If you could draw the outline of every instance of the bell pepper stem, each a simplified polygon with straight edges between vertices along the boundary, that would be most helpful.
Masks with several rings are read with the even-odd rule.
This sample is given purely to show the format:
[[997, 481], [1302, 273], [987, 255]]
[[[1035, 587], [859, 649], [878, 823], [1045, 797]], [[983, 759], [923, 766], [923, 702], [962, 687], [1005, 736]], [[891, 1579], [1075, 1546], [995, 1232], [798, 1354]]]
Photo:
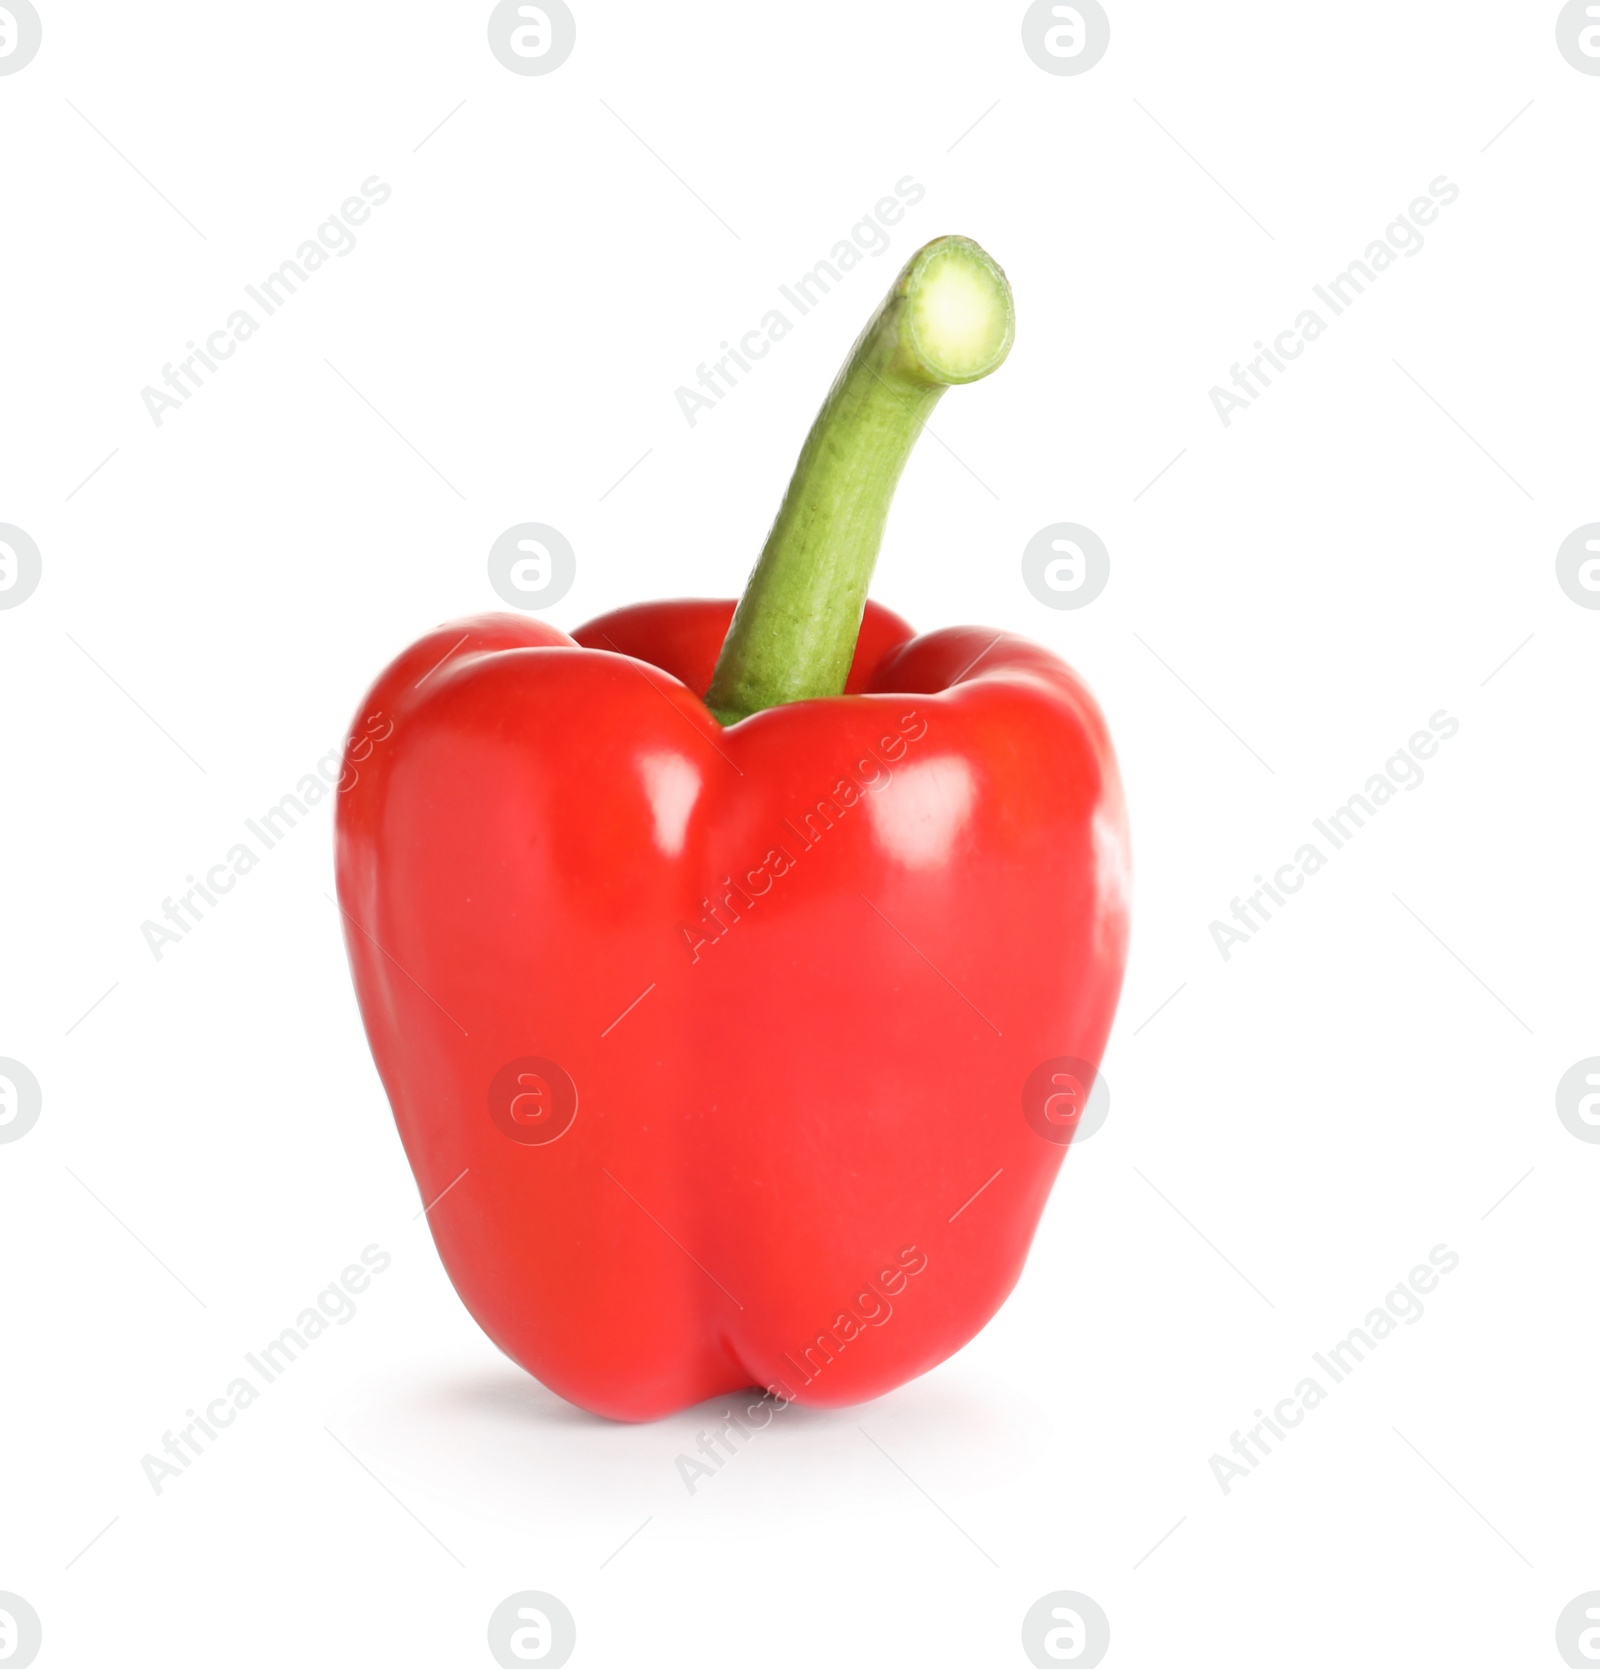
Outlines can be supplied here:
[[705, 702], [725, 726], [775, 705], [843, 693], [891, 501], [910, 450], [947, 386], [979, 380], [1001, 365], [1013, 342], [1014, 316], [1011, 290], [1000, 267], [971, 239], [947, 235], [918, 249], [855, 344], [810, 430], [771, 531], [734, 614]]

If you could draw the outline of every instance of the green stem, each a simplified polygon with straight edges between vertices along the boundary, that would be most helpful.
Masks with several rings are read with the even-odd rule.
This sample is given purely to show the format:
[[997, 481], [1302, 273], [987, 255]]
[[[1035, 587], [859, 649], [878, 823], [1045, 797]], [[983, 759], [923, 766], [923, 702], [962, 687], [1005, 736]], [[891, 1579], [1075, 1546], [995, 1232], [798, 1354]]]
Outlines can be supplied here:
[[1011, 346], [1014, 324], [1011, 290], [1000, 267], [972, 240], [950, 235], [930, 242], [912, 257], [851, 352], [811, 428], [771, 531], [731, 622], [705, 701], [719, 721], [728, 725], [773, 705], [843, 693], [850, 666], [892, 496], [913, 445], [947, 385], [976, 381], [1000, 366]]

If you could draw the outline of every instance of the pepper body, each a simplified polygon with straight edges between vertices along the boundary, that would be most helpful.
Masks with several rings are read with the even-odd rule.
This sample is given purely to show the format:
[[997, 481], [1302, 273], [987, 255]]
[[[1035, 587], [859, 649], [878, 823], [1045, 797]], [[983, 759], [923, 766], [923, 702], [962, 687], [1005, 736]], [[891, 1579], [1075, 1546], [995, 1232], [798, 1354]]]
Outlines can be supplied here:
[[1099, 1065], [1120, 988], [1128, 934], [1126, 820], [1114, 756], [1098, 707], [1064, 663], [1023, 639], [967, 627], [915, 637], [905, 621], [869, 602], [845, 696], [775, 705], [724, 729], [703, 704], [734, 603], [698, 600], [639, 605], [568, 635], [531, 618], [489, 615], [442, 626], [403, 653], [378, 680], [357, 719], [381, 710], [394, 733], [348, 766], [337, 819], [338, 892], [365, 1027], [446, 1269], [469, 1311], [502, 1351], [565, 1398], [613, 1419], [646, 1420], [748, 1385], [806, 1405], [845, 1405], [881, 1394], [941, 1362], [985, 1325], [1015, 1284], [1066, 1146], [1024, 1108], [1031, 1074], [1057, 1056]]

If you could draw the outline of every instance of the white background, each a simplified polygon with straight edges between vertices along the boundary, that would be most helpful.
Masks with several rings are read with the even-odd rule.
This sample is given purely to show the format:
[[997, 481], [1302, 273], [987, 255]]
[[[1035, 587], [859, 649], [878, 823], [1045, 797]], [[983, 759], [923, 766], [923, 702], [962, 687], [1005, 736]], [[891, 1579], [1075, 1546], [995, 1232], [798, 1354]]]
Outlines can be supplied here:
[[[0, 1580], [43, 1617], [43, 1664], [488, 1664], [487, 1616], [513, 1590], [548, 1589], [577, 1617], [577, 1664], [1022, 1664], [1022, 1614], [1051, 1589], [1091, 1594], [1111, 1618], [1110, 1665], [1556, 1664], [1556, 1614], [1600, 1579], [1594, 1275], [1600, 1154], [1556, 1118], [1557, 1079], [1599, 1048], [1594, 713], [1600, 621], [1557, 588], [1555, 548], [1596, 509], [1595, 156], [1600, 87], [1557, 53], [1554, 6], [1113, 3], [1110, 52], [1085, 75], [1046, 75], [1021, 50], [1021, 5], [580, 5], [574, 55], [551, 75], [512, 75], [487, 50], [486, 7], [41, 3], [44, 49], [0, 88], [0, 516], [39, 542], [43, 583], [0, 623], [5, 780], [0, 1045], [44, 1085], [41, 1122], [0, 1154], [4, 1466]], [[673, 1465], [714, 1409], [629, 1429], [582, 1416], [529, 1380], [478, 1333], [443, 1276], [361, 1032], [333, 905], [327, 803], [157, 963], [139, 929], [339, 742], [367, 682], [406, 641], [442, 619], [491, 607], [486, 550], [513, 521], [551, 522], [578, 552], [563, 627], [634, 598], [738, 591], [820, 396], [862, 322], [916, 245], [947, 230], [978, 237], [1015, 283], [1018, 340], [1002, 372], [946, 399], [902, 482], [873, 593], [924, 628], [974, 621], [1033, 635], [1080, 668], [1108, 713], [1129, 791], [1137, 880], [1133, 957], [1107, 1060], [1111, 1120], [1068, 1158], [1019, 1290], [983, 1335], [928, 1377], [860, 1410], [787, 1414], [691, 1497]], [[373, 1241], [394, 1259], [360, 1304], [158, 1497], [139, 1463]], [[689, 428], [673, 394], [908, 173], [927, 197], [722, 405]], [[1461, 732], [1271, 924], [1224, 962], [1208, 928], [1441, 708]], [[1254, 408], [1222, 427], [1207, 394], [1443, 174], [1461, 196]], [[394, 193], [359, 236], [157, 429], [139, 395], [375, 173]], [[1443, 1241], [1461, 1266], [1271, 1457], [1224, 1495], [1208, 1464]], [[1026, 539], [1060, 519], [1092, 526], [1112, 552], [1108, 589], [1081, 612], [1047, 610], [1021, 584]]]

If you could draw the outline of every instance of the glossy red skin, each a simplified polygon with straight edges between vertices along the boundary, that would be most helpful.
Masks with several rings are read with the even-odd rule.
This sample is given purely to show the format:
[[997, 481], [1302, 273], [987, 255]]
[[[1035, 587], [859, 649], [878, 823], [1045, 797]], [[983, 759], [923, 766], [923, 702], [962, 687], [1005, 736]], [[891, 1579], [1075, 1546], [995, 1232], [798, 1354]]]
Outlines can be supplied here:
[[[1121, 787], [1105, 724], [1085, 687], [1059, 659], [1020, 638], [964, 627], [915, 638], [903, 620], [869, 603], [847, 695], [772, 708], [724, 730], [701, 702], [734, 605], [726, 600], [640, 604], [567, 635], [527, 616], [487, 615], [442, 626], [400, 655], [374, 686], [355, 725], [337, 819], [338, 884], [357, 992], [372, 1049], [424, 1201], [444, 1266], [472, 1315], [501, 1350], [569, 1401], [617, 1420], [647, 1420], [748, 1385], [812, 1406], [859, 1403], [926, 1371], [973, 1337], [1013, 1289], [1065, 1148], [1038, 1135], [1022, 1111], [1024, 1080], [1047, 1057], [1071, 1055], [1098, 1065], [1119, 994], [1127, 941], [1127, 842]], [[489, 1117], [489, 1084], [506, 1062], [529, 1055], [558, 1061], [579, 1089], [575, 1122], [548, 1145], [520, 1146]], [[826, 796], [840, 813], [805, 847], [803, 813]], [[728, 924], [710, 939], [702, 899]]]

